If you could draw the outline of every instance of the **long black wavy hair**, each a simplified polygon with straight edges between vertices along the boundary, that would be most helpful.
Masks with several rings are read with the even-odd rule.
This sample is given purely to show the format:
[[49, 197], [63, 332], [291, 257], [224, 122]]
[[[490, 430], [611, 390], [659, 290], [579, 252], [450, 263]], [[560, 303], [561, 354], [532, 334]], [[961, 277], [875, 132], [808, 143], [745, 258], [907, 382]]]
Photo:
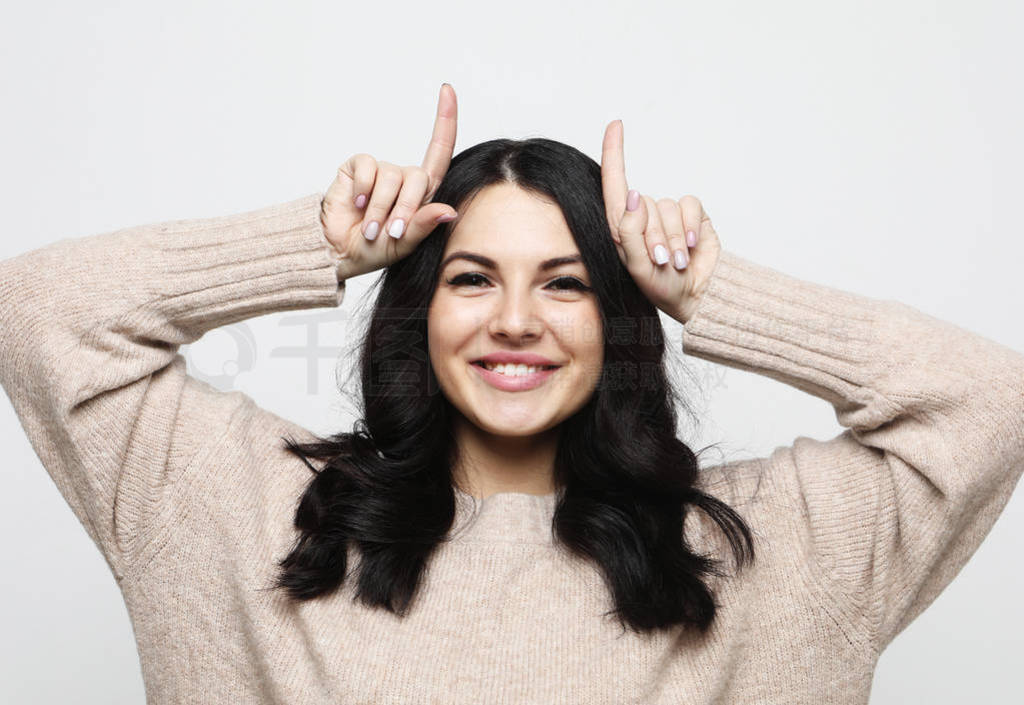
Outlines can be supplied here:
[[[577, 149], [547, 138], [497, 139], [475, 145], [456, 155], [432, 200], [452, 205], [458, 212], [485, 186], [508, 182], [553, 200], [561, 209], [590, 276], [604, 327], [604, 367], [592, 397], [560, 429], [553, 479], [558, 492], [553, 521], [554, 539], [574, 554], [598, 566], [616, 606], [608, 612], [639, 633], [681, 625], [708, 631], [718, 607], [704, 577], [724, 575], [720, 560], [694, 552], [683, 534], [683, 520], [692, 507], [702, 509], [726, 535], [737, 569], [754, 561], [753, 537], [743, 518], [725, 503], [697, 489], [698, 457], [677, 436], [676, 407], [689, 408], [667, 375], [665, 338], [656, 307], [643, 295], [619, 259], [607, 223], [599, 164]], [[439, 276], [439, 266], [451, 231], [450, 224], [440, 224], [412, 253], [386, 268], [377, 283], [382, 285], [359, 349], [361, 416], [349, 431], [303, 444], [283, 437], [287, 450], [303, 459], [314, 475], [299, 503], [293, 522], [299, 534], [271, 589], [283, 588], [292, 600], [308, 600], [335, 591], [346, 581], [349, 546], [360, 552], [356, 596], [363, 604], [406, 616], [430, 557], [454, 525], [457, 498], [452, 477], [459, 456], [451, 425], [456, 411], [440, 390], [427, 350], [427, 314]], [[631, 322], [632, 334], [623, 335], [623, 322]], [[326, 461], [320, 470], [309, 461]]]

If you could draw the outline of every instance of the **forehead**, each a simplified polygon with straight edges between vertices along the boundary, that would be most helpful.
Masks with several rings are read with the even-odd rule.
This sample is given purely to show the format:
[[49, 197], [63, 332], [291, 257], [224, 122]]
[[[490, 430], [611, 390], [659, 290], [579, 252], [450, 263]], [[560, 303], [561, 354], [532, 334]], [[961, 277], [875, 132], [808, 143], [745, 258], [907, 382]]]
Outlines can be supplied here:
[[446, 253], [456, 249], [486, 250], [494, 254], [519, 252], [540, 259], [555, 251], [560, 255], [579, 252], [560, 208], [552, 201], [543, 195], [527, 191], [513, 184], [503, 183], [486, 187], [460, 209], [460, 215], [446, 245]]

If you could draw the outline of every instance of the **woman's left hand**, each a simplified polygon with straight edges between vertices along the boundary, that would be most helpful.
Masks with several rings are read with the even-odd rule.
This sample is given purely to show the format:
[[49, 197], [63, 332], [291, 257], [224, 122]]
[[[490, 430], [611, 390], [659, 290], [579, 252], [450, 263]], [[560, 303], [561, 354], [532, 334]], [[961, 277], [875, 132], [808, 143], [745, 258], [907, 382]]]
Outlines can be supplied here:
[[[671, 317], [685, 324], [689, 320], [708, 284], [721, 249], [719, 239], [699, 199], [689, 194], [676, 201], [666, 198], [655, 201], [650, 197], [628, 189], [625, 174], [623, 147], [623, 129], [621, 121], [615, 120], [607, 126], [603, 143], [601, 167], [604, 199], [611, 233], [621, 260], [641, 290], [652, 303]], [[676, 259], [681, 257], [684, 268], [678, 268]]]

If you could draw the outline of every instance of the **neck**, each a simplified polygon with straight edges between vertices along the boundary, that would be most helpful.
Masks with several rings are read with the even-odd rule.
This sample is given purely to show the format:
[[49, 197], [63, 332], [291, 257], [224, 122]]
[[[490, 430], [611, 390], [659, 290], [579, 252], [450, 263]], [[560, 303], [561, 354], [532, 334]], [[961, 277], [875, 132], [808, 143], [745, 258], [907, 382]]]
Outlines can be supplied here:
[[528, 436], [505, 436], [488, 433], [458, 414], [455, 420], [455, 439], [459, 449], [458, 465], [452, 472], [459, 487], [469, 494], [483, 498], [499, 492], [516, 492], [539, 495], [555, 492], [553, 480], [555, 455], [559, 436], [557, 427], [541, 433]]

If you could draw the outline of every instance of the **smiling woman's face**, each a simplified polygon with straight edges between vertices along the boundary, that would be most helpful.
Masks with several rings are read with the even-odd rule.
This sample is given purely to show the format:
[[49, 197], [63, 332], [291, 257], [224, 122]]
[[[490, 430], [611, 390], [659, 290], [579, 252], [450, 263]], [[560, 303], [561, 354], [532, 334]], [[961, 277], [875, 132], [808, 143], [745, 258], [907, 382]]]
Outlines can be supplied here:
[[[484, 188], [462, 209], [446, 246], [437, 286], [428, 314], [428, 343], [431, 363], [445, 396], [463, 416], [484, 432], [504, 436], [529, 436], [553, 428], [580, 409], [592, 395], [604, 364], [602, 328], [595, 294], [578, 286], [591, 287], [591, 280], [581, 260], [544, 265], [551, 260], [581, 255], [559, 208], [554, 203], [506, 182]], [[558, 365], [556, 370], [529, 371], [525, 376], [509, 375], [510, 367], [489, 371], [475, 362], [491, 354], [536, 355], [541, 365]]]

